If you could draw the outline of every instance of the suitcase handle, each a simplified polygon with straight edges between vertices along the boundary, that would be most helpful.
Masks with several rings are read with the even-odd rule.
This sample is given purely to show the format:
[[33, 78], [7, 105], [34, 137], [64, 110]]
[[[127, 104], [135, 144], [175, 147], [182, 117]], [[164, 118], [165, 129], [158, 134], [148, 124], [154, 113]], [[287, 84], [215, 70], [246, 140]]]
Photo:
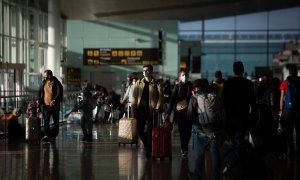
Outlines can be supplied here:
[[[127, 118], [130, 118], [130, 107], [128, 102], [127, 105]], [[126, 113], [124, 113], [123, 116], [124, 119], [126, 117]]]
[[130, 115], [130, 106], [128, 102], [127, 104], [127, 116], [129, 119]]
[[[160, 114], [158, 111], [157, 113], [153, 112], [153, 117], [152, 115], [153, 119], [153, 128], [155, 126], [156, 128], [160, 128], [161, 126], [160, 119], [161, 121], [160, 117], [161, 118]], [[157, 114], [157, 125], [156, 127], [155, 124], [155, 114]]]

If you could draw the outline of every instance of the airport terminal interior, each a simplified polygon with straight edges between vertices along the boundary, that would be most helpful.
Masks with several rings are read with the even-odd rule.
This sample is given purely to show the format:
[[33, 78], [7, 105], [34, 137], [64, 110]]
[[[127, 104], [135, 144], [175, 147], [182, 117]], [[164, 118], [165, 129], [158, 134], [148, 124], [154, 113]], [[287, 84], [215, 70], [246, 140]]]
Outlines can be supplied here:
[[[189, 164], [193, 157], [191, 153], [183, 158], [180, 146], [179, 131], [175, 122], [171, 135], [172, 145], [172, 156], [163, 158], [146, 158], [143, 144], [139, 141], [135, 144], [120, 144], [118, 139], [119, 121], [123, 116], [120, 109], [108, 106], [108, 110], [101, 106], [98, 122], [94, 116], [92, 142], [82, 142], [83, 135], [80, 125], [80, 112], [68, 114], [81, 99], [83, 84], [88, 81], [93, 88], [97, 85], [105, 87], [107, 91], [120, 97], [124, 96], [124, 89], [128, 75], [133, 72], [137, 73], [138, 78], [142, 77], [142, 66], [151, 64], [154, 69], [154, 77], [164, 82], [168, 81], [174, 85], [180, 69], [189, 72], [189, 81], [205, 77], [210, 83], [219, 69], [223, 74], [223, 78], [227, 79], [233, 76], [232, 64], [237, 61], [242, 61], [245, 67], [245, 77], [256, 83], [264, 77], [277, 78], [282, 82], [288, 75], [288, 66], [293, 64], [300, 70], [300, 0], [275, 0], [271, 2], [262, 0], [236, 1], [226, 0], [178, 0], [168, 1], [154, 0], [150, 1], [86, 0], [0, 0], [0, 171], [0, 180], [38, 180], [42, 179], [69, 180], [83, 179], [87, 180], [100, 179], [123, 180], [175, 179], [182, 180], [189, 179]], [[55, 141], [50, 143], [41, 142], [42, 135], [38, 140], [30, 141], [25, 138], [17, 139], [8, 138], [8, 122], [1, 116], [11, 114], [15, 108], [21, 108], [21, 115], [18, 119], [19, 124], [26, 129], [29, 125], [27, 109], [29, 101], [36, 101], [45, 69], [51, 69], [54, 75], [63, 84], [64, 94], [59, 113], [59, 132]], [[293, 180], [300, 179], [299, 170], [299, 155], [288, 155], [280, 158], [271, 152], [260, 161], [261, 170], [252, 172], [248, 179], [274, 180], [289, 179]], [[209, 151], [205, 159], [204, 179], [212, 179], [211, 161]], [[232, 180], [231, 176], [222, 173], [222, 180]], [[41, 121], [41, 132], [43, 132], [44, 119], [38, 114]], [[189, 144], [189, 149], [193, 149], [192, 138]]]

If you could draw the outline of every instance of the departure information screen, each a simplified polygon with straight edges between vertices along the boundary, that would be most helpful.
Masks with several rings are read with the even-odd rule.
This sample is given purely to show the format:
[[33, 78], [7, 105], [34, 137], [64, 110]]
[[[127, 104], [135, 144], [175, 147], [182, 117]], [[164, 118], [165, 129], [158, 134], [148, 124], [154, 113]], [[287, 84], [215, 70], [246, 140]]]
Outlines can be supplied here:
[[129, 49], [123, 48], [125, 49], [119, 48], [84, 48], [83, 51], [83, 65], [148, 65], [146, 64], [154, 65], [161, 64], [161, 60], [159, 57], [159, 53], [158, 48], [145, 48]]

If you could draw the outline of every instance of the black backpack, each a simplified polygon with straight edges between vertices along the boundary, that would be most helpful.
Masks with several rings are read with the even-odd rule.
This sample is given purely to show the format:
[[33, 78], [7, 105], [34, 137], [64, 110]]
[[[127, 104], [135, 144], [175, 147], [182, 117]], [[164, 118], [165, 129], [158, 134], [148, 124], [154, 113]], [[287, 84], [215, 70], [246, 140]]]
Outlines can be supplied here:
[[285, 108], [289, 109], [290, 110], [295, 110], [295, 109], [300, 107], [300, 79], [299, 77], [295, 77], [289, 76], [286, 81], [288, 85], [287, 90], [285, 96], [284, 102]]

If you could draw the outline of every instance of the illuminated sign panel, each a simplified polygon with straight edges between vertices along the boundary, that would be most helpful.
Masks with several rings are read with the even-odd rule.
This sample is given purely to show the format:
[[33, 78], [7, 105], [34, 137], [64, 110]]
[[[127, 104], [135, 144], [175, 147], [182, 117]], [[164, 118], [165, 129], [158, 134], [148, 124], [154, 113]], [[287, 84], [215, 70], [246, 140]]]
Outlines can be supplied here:
[[152, 65], [161, 64], [161, 59], [159, 59], [158, 48], [145, 48], [129, 49], [123, 48], [125, 49], [115, 48], [84, 48], [83, 53], [83, 65], [143, 65], [150, 64]]

